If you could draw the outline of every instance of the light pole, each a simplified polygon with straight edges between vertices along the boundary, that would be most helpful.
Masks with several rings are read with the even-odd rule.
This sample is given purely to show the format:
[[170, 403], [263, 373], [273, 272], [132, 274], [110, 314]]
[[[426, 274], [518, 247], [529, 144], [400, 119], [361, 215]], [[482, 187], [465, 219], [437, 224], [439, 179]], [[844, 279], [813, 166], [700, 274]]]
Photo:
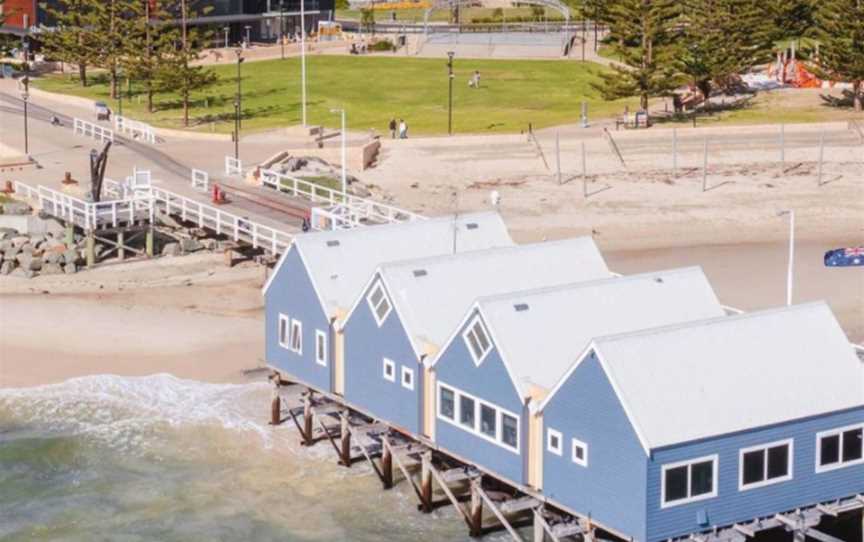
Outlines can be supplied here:
[[337, 109], [331, 109], [331, 113], [340, 114], [341, 118], [341, 179], [343, 195], [347, 195], [347, 182], [346, 159], [346, 142], [347, 138], [346, 129], [346, 117], [344, 108]]
[[279, 5], [280, 13], [280, 28], [279, 35], [281, 51], [281, 59], [285, 59], [285, 44], [284, 33], [285, 29], [284, 18], [284, 0], [282, 0]]
[[791, 306], [792, 302], [793, 288], [794, 251], [794, 240], [795, 218], [795, 214], [794, 210], [784, 210], [777, 213], [777, 216], [789, 215], [789, 249], [787, 275], [787, 291], [786, 302], [787, 306]]
[[118, 111], [118, 113], [121, 117], [123, 114], [122, 105], [123, 107], [122, 96], [122, 80], [121, 73], [118, 73], [117, 77], [120, 81], [117, 87]]
[[447, 62], [449, 86], [448, 99], [448, 134], [452, 136], [452, 108], [453, 86], [454, 77], [453, 70], [453, 60], [456, 53], [452, 51], [447, 51], [448, 59], [448, 64]]
[[230, 27], [226, 25], [223, 29], [224, 33], [224, 46], [226, 49], [229, 48], [229, 35]]
[[302, 120], [302, 126], [307, 126], [307, 107], [306, 84], [306, 66], [305, 43], [305, 0], [300, 0], [300, 7], [301, 29], [300, 35], [301, 43], [301, 98]]
[[242, 56], [242, 49], [238, 47], [234, 50], [237, 58], [237, 89], [235, 103], [235, 158], [239, 160], [239, 142], [241, 123], [242, 92], [241, 89], [241, 65], [244, 60]]
[[24, 119], [25, 156], [29, 157], [29, 148], [28, 117], [29, 86], [29, 76], [25, 75], [23, 79], [24, 89], [21, 95], [23, 103]]

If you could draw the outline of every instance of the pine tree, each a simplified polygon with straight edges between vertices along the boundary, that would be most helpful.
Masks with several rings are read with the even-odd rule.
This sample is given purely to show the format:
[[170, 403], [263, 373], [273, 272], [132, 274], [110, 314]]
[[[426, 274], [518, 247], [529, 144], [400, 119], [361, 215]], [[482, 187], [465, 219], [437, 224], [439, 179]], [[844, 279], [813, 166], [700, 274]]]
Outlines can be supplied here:
[[674, 0], [617, 0], [607, 5], [607, 18], [610, 29], [609, 40], [624, 66], [612, 65], [613, 73], [602, 75], [602, 84], [596, 86], [607, 100], [639, 95], [641, 109], [647, 110], [649, 98], [667, 94], [675, 87], [671, 59], [672, 49], [670, 41], [672, 26], [675, 17]]
[[167, 31], [172, 18], [171, 14], [162, 7], [162, 3], [145, 0], [132, 6], [130, 32], [126, 39], [128, 52], [122, 59], [121, 64], [130, 78], [143, 83], [147, 100], [147, 109], [151, 114], [154, 110], [154, 94], [159, 88], [160, 67], [167, 60], [174, 47], [171, 33]]
[[864, 99], [864, 0], [821, 0], [816, 6], [815, 18], [820, 46], [818, 59], [812, 67], [814, 72], [822, 79], [851, 82], [853, 89], [853, 104], [856, 112], [861, 112]]
[[689, 82], [699, 89], [707, 103], [713, 88], [725, 84], [732, 78], [759, 63], [769, 61], [773, 42], [771, 38], [773, 27], [770, 19], [757, 0], [684, 0], [679, 3], [680, 15], [678, 22], [679, 35], [676, 44], [675, 65], [679, 73], [683, 74]]
[[40, 36], [46, 53], [51, 56], [69, 64], [77, 65], [80, 84], [87, 87], [87, 67], [95, 61], [98, 53], [98, 40], [92, 30], [95, 24], [95, 16], [94, 7], [99, 0], [57, 0], [44, 6], [47, 12], [56, 22], [54, 29], [45, 32]]
[[777, 41], [790, 38], [799, 38], [805, 36], [812, 28], [814, 24], [813, 16], [814, 0], [763, 0], [762, 4], [773, 26], [772, 41]]
[[96, 45], [95, 64], [108, 71], [110, 79], [110, 96], [116, 99], [118, 95], [118, 75], [121, 64], [128, 55], [140, 55], [140, 51], [134, 49], [132, 41], [128, 39], [133, 29], [135, 20], [134, 15], [140, 8], [140, 4], [134, 0], [87, 0], [93, 3], [91, 31]]

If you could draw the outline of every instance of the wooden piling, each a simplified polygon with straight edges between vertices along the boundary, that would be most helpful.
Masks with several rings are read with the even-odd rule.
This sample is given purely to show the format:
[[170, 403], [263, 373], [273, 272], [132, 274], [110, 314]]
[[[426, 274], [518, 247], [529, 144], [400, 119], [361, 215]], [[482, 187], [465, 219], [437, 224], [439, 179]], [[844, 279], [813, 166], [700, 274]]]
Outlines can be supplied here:
[[270, 424], [276, 426], [281, 424], [281, 399], [279, 394], [280, 380], [278, 374], [270, 376], [273, 384], [271, 406], [271, 420]]
[[154, 256], [154, 231], [151, 226], [146, 232], [145, 239], [145, 247], [146, 255], [151, 258]]
[[382, 439], [383, 448], [382, 449], [381, 463], [382, 479], [382, 484], [384, 489], [389, 489], [393, 487], [393, 477], [392, 454], [389, 441], [386, 437]]
[[65, 228], [65, 243], [67, 248], [71, 248], [75, 245], [74, 232], [74, 226], [68, 223]]
[[476, 538], [482, 536], [482, 498], [480, 492], [481, 479], [472, 480], [471, 487], [470, 516], [470, 524], [469, 535]]
[[351, 437], [350, 426], [349, 428], [347, 412], [340, 417], [340, 450], [339, 455], [340, 457], [339, 464], [346, 467], [351, 467]]
[[86, 242], [85, 252], [86, 264], [87, 268], [92, 268], [95, 264], [95, 237], [92, 231], [87, 233]]
[[302, 444], [305, 446], [309, 446], [313, 444], [313, 423], [312, 400], [312, 393], [310, 389], [304, 398], [304, 409], [303, 413], [304, 415], [303, 440]]
[[125, 234], [123, 230], [119, 230], [117, 233], [117, 252], [118, 260], [121, 261], [125, 260], [125, 249], [124, 245], [125, 239]]
[[421, 506], [421, 511], [425, 513], [432, 513], [432, 477], [431, 466], [432, 456], [431, 452], [427, 452], [422, 455], [421, 470], [421, 490], [420, 494]]

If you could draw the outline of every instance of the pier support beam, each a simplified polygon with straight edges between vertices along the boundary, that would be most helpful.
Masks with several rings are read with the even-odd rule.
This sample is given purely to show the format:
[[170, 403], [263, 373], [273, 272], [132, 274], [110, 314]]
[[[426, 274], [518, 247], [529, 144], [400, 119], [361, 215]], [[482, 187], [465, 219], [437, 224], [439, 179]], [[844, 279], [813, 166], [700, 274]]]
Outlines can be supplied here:
[[273, 386], [272, 390], [271, 409], [271, 418], [270, 425], [276, 426], [281, 424], [281, 399], [279, 394], [280, 382], [279, 374], [273, 374], [270, 378]]
[[470, 521], [469, 535], [474, 538], [482, 536], [482, 521], [483, 503], [480, 491], [481, 478], [479, 478], [471, 481]]
[[312, 392], [310, 389], [304, 398], [304, 409], [303, 413], [304, 415], [303, 440], [302, 444], [305, 446], [310, 446], [314, 443], [313, 438], [313, 423], [312, 400]]
[[88, 231], [86, 239], [85, 254], [86, 264], [87, 268], [92, 268], [95, 264], [95, 237], [92, 231]]
[[71, 248], [75, 245], [74, 232], [74, 226], [68, 223], [65, 228], [65, 236], [64, 240], [67, 248]]
[[125, 236], [124, 232], [121, 230], [117, 232], [117, 252], [118, 260], [122, 261], [125, 260], [125, 250], [124, 246]]
[[421, 470], [421, 489], [420, 493], [421, 507], [421, 511], [425, 513], [431, 513], [433, 508], [432, 505], [432, 456], [431, 452], [427, 452], [422, 455]]
[[145, 237], [145, 250], [147, 257], [152, 258], [154, 255], [154, 231], [152, 227], [147, 230]]
[[347, 411], [342, 415], [340, 417], [340, 445], [339, 456], [340, 454], [339, 464], [346, 467], [351, 467], [351, 434], [348, 422], [348, 413]]
[[389, 441], [386, 437], [382, 441], [383, 445], [381, 458], [382, 484], [384, 489], [391, 489], [393, 486], [393, 476], [392, 453]]

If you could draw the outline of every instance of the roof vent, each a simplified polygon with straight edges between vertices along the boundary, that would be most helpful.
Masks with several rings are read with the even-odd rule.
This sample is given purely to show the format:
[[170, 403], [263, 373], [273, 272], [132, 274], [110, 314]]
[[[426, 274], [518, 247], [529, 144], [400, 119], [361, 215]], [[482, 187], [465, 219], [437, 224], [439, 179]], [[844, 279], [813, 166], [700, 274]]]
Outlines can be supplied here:
[[657, 283], [664, 283], [664, 281], [662, 277], [655, 277], [654, 281]]
[[429, 273], [424, 269], [418, 269], [413, 271], [413, 275], [416, 277], [420, 277], [425, 276]]
[[329, 240], [325, 243], [329, 247], [335, 247], [340, 245], [340, 242], [337, 240]]
[[478, 229], [479, 227], [480, 226], [476, 223], [467, 223], [466, 225], [466, 229], [471, 230]]
[[519, 303], [514, 305], [514, 309], [518, 312], [526, 311], [529, 309], [529, 305], [525, 303]]

